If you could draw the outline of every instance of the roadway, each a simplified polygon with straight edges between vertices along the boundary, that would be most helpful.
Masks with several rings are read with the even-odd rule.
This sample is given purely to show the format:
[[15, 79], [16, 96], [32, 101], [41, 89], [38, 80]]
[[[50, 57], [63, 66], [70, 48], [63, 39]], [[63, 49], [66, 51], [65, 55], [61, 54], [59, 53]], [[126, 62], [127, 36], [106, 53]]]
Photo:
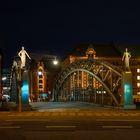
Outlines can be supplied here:
[[139, 119], [135, 120], [129, 118], [125, 119], [100, 119], [100, 118], [93, 120], [95, 119], [89, 120], [75, 120], [71, 119], [67, 120], [63, 119], [58, 119], [54, 120], [50, 119], [30, 119], [25, 117], [24, 119], [9, 119], [1, 120], [0, 123], [0, 139], [3, 140], [39, 140], [43, 139], [54, 140], [54, 139], [61, 140], [65, 139], [67, 140], [71, 140], [69, 139], [76, 140], [88, 140], [92, 139], [103, 140], [109, 139], [107, 140], [125, 140], [123, 139], [132, 140], [132, 139], [139, 140], [140, 138], [140, 121]]
[[99, 140], [125, 140], [123, 139], [132, 140], [132, 139], [139, 140], [140, 138], [140, 110], [121, 110], [109, 108], [105, 108], [94, 106], [93, 104], [83, 103], [83, 104], [79, 102], [70, 104], [71, 103], [57, 103], [53, 104], [51, 103], [35, 103], [34, 106], [36, 109], [36, 111], [29, 111], [18, 113], [20, 112], [0, 112], [0, 140], [39, 140], [43, 139], [54, 140], [83, 140], [92, 140], [90, 139]]
[[88, 110], [92, 109], [103, 110], [113, 109], [113, 108], [108, 106], [104, 107], [100, 105], [98, 105], [88, 102], [83, 102], [74, 101], [70, 102], [33, 102], [29, 104], [36, 110], [41, 111], [39, 112], [44, 111], [46, 111], [54, 109], [66, 109], [64, 110], [69, 109], [67, 110], [73, 109]]

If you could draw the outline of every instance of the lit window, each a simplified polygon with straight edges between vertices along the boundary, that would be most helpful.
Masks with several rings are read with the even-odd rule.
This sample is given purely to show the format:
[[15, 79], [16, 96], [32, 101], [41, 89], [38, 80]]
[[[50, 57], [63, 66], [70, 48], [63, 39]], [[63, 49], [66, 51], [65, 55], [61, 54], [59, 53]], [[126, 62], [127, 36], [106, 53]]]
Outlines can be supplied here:
[[140, 87], [140, 83], [137, 83], [137, 87]]
[[140, 80], [140, 76], [137, 76], [137, 80]]
[[106, 93], [106, 91], [102, 92], [105, 93]]
[[140, 73], [140, 69], [138, 67], [137, 72], [138, 73]]
[[42, 71], [38, 71], [38, 75], [42, 75]]
[[140, 95], [140, 92], [137, 92], [137, 95]]

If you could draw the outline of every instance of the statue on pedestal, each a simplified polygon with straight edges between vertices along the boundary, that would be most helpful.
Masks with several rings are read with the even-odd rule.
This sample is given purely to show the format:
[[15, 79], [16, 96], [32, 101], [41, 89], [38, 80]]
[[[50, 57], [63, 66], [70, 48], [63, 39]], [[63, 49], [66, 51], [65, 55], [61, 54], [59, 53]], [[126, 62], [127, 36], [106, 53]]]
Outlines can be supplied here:
[[20, 50], [20, 53], [19, 51], [18, 55], [21, 59], [21, 67], [22, 69], [25, 68], [26, 62], [26, 56], [30, 59], [31, 59], [27, 52], [26, 51], [22, 45], [22, 50]]
[[129, 53], [127, 48], [126, 48], [122, 58], [122, 61], [125, 61], [125, 69], [126, 71], [130, 71], [129, 61], [131, 57], [130, 51]]

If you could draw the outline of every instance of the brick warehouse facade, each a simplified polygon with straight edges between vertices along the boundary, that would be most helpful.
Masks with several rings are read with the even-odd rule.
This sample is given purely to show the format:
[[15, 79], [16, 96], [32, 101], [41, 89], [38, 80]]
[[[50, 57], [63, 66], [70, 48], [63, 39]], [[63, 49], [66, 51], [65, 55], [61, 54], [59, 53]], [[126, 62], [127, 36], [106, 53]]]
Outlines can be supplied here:
[[53, 65], [53, 61], [56, 56], [52, 55], [36, 54], [30, 54], [32, 61], [30, 62], [29, 71], [29, 77], [30, 97], [31, 101], [50, 101], [52, 97], [52, 91], [54, 82], [54, 78], [55, 80], [57, 74], [59, 73], [60, 69], [60, 63], [56, 66]]

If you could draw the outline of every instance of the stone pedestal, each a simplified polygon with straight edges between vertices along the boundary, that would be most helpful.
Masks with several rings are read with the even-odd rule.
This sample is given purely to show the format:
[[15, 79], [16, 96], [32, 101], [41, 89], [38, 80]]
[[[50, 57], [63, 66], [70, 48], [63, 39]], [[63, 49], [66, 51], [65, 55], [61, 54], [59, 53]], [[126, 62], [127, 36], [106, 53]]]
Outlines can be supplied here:
[[29, 84], [28, 80], [29, 82], [28, 77], [28, 72], [26, 69], [23, 73], [23, 80], [21, 90], [21, 91], [22, 104], [29, 104]]
[[28, 71], [26, 70], [24, 70], [23, 75], [23, 81], [21, 89], [21, 97], [22, 107], [22, 111], [26, 110], [30, 110], [31, 106], [29, 104], [29, 78]]
[[132, 79], [132, 75], [131, 71], [126, 71], [121, 74], [123, 75], [122, 79], [123, 77], [122, 82], [122, 87], [123, 95], [122, 93], [123, 97], [122, 102], [124, 110], [125, 109], [136, 109], [136, 106], [133, 102], [133, 92]]

